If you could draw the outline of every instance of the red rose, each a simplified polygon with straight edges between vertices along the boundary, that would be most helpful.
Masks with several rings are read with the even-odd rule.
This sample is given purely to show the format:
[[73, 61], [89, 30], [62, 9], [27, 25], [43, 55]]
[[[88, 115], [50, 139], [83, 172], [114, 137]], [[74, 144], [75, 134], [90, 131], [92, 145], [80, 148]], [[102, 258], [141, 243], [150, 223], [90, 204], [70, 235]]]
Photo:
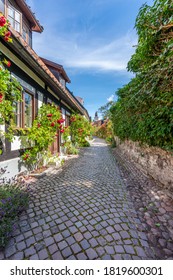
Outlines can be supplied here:
[[52, 117], [52, 114], [47, 114], [47, 117]]
[[4, 94], [0, 93], [0, 102], [4, 101], [3, 100], [3, 95]]
[[75, 117], [71, 117], [70, 120], [72, 122], [76, 121], [76, 118]]
[[61, 124], [62, 123], [66, 120], [62, 118], [58, 120], [57, 119], [57, 123]]
[[9, 61], [7, 61], [6, 66], [9, 67], [11, 66], [11, 62]]
[[5, 33], [5, 37], [10, 37], [11, 36], [11, 32], [9, 31]]
[[39, 128], [41, 125], [39, 122], [37, 126]]
[[26, 154], [24, 158], [25, 162], [29, 157], [29, 154]]
[[10, 39], [9, 37], [5, 36], [4, 39], [7, 43]]
[[61, 129], [60, 132], [63, 133], [64, 133], [64, 129]]
[[2, 27], [6, 24], [6, 20], [4, 16], [0, 16], [0, 26]]
[[55, 123], [53, 121], [51, 124], [51, 127], [54, 127], [55, 125]]

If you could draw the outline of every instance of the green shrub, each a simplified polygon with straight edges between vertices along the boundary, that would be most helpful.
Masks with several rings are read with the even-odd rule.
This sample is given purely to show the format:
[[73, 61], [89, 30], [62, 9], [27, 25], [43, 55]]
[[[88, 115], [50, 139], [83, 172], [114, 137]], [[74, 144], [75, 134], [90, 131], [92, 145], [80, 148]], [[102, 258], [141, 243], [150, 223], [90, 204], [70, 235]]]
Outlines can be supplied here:
[[84, 141], [83, 141], [79, 143], [79, 147], [90, 147], [90, 143], [86, 140]]
[[4, 184], [6, 185], [0, 185], [0, 247], [5, 247], [11, 234], [13, 229], [15, 229], [15, 220], [20, 213], [27, 207], [29, 199], [29, 189], [18, 184], [14, 184], [10, 185], [8, 184]]

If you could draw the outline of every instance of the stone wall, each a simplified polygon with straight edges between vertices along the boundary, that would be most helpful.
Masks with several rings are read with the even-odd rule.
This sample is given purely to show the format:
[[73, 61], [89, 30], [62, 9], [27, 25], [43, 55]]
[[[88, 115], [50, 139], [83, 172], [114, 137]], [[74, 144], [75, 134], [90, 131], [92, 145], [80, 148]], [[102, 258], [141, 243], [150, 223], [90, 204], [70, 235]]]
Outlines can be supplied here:
[[130, 159], [137, 164], [140, 169], [151, 176], [162, 184], [167, 188], [173, 190], [173, 154], [170, 153], [166, 151], [156, 147], [150, 147], [146, 145], [145, 146], [141, 146], [138, 142], [134, 142], [129, 140], [127, 141], [121, 142], [118, 137], [115, 137], [116, 144], [118, 148], [121, 152], [122, 154], [126, 154], [128, 157]]

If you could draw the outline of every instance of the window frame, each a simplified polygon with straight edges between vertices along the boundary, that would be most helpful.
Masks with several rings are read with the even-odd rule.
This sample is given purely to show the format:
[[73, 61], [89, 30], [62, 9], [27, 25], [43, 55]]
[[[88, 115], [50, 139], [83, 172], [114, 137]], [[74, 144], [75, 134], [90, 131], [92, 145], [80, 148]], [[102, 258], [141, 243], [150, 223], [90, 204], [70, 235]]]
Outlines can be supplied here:
[[13, 120], [15, 124], [15, 127], [18, 128], [22, 128], [22, 102], [18, 101], [19, 102], [15, 102], [17, 109], [16, 111], [15, 109], [14, 115], [17, 120], [17, 122], [16, 122]]
[[[18, 33], [22, 34], [22, 13], [17, 9], [13, 6], [7, 1], [6, 8], [6, 16], [9, 21], [10, 21], [9, 17], [15, 21], [13, 22], [16, 22], [20, 24], [20, 31], [16, 30], [15, 26], [13, 26], [12, 22], [11, 24], [12, 28], [17, 32], [20, 32]], [[15, 16], [14, 18], [9, 15], [9, 7], [14, 11], [12, 12], [16, 12], [19, 13], [20, 17], [20, 22], [15, 19]]]
[[30, 128], [30, 127], [25, 126], [25, 94], [27, 94], [31, 96], [32, 98], [32, 120], [31, 127], [33, 122], [34, 121], [35, 115], [35, 94], [34, 94], [30, 91], [29, 90], [24, 88], [22, 94], [22, 101], [23, 99], [22, 106], [22, 129], [23, 127], [25, 129]]
[[[28, 25], [23, 21], [22, 24], [22, 34], [21, 32], [22, 38], [23, 38], [26, 43], [27, 41], [27, 43], [31, 48], [32, 46], [32, 32]], [[25, 34], [26, 32], [26, 37], [25, 39], [23, 35], [24, 33], [24, 29], [26, 30]], [[31, 33], [31, 37], [30, 35]]]

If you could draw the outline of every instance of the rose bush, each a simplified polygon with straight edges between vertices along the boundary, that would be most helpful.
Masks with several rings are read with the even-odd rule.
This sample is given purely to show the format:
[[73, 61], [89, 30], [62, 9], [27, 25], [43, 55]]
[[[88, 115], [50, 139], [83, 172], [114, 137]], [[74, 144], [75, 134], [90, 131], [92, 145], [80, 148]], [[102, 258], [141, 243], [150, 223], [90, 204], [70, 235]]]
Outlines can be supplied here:
[[70, 119], [71, 124], [70, 125], [70, 129], [72, 140], [72, 142], [80, 147], [84, 147], [89, 145], [88, 141], [86, 139], [87, 137], [91, 137], [92, 131], [92, 127], [88, 120], [86, 119], [82, 116], [78, 114], [73, 114]]
[[44, 156], [48, 151], [48, 149], [55, 140], [55, 136], [56, 138], [58, 134], [58, 132], [63, 133], [62, 124], [65, 120], [63, 119], [61, 115], [61, 111], [54, 105], [47, 104], [43, 104], [41, 108], [39, 110], [38, 115], [34, 121], [32, 127], [27, 130], [25, 137], [25, 141], [28, 143], [29, 149], [25, 150], [23, 154], [22, 155], [22, 159], [27, 165], [28, 163], [28, 167], [33, 168], [33, 164], [39, 167], [43, 164], [43, 160]]

